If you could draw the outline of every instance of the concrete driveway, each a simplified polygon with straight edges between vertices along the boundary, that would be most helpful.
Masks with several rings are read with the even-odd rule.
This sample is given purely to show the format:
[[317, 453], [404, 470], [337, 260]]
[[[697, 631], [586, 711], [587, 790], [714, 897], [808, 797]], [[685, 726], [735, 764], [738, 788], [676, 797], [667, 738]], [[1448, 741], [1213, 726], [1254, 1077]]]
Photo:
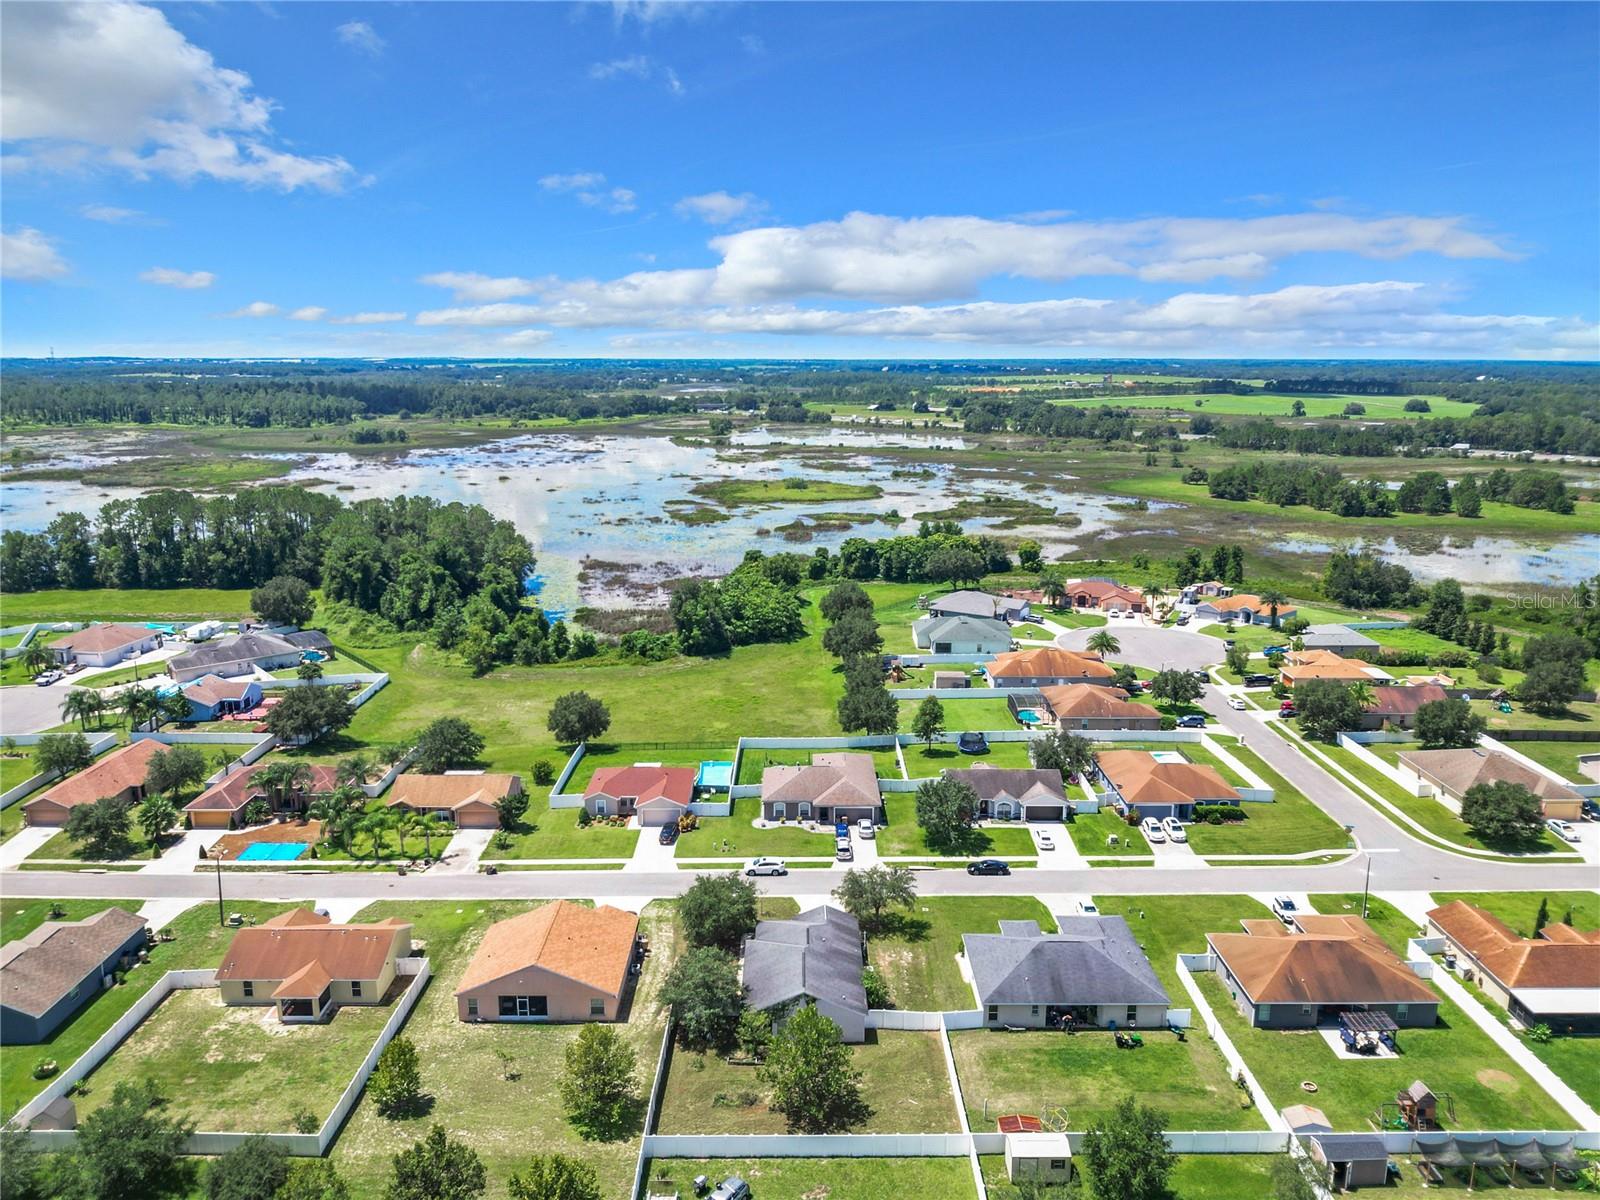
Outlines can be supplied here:
[[[1132, 621], [1110, 621], [1105, 629], [1118, 639], [1122, 650], [1113, 659], [1152, 669], [1205, 669], [1224, 660], [1223, 640], [1182, 629], [1155, 627]], [[1090, 636], [1099, 629], [1074, 629], [1058, 636], [1055, 643], [1063, 649], [1083, 650]]]
[[16, 735], [41, 732], [62, 723], [61, 705], [68, 693], [74, 690], [72, 684], [64, 680], [46, 687], [29, 684], [0, 688], [0, 733]]

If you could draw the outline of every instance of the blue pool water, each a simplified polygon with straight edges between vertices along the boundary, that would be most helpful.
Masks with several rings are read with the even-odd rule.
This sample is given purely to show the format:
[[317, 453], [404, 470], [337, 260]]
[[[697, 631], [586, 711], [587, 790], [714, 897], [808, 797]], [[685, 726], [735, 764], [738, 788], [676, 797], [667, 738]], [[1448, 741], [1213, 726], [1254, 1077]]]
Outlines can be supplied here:
[[1044, 718], [1037, 710], [1026, 708], [1017, 710], [1017, 718], [1022, 724], [1030, 726], [1044, 724]]
[[696, 783], [697, 787], [719, 790], [726, 790], [731, 786], [733, 765], [731, 761], [707, 760], [700, 763]]
[[285, 861], [297, 859], [309, 846], [305, 843], [270, 843], [263, 842], [249, 844], [236, 860], [242, 862], [261, 861]]

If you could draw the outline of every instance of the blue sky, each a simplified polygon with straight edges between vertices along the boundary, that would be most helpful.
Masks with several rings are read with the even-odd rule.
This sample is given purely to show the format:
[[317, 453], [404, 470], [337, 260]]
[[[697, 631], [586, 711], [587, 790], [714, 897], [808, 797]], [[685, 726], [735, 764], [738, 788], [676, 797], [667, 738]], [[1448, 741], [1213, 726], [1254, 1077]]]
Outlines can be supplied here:
[[1426, 5], [300, 4], [146, 5], [116, 2], [0, 6], [5, 354], [817, 356], [1119, 355], [1600, 358], [1600, 5]]

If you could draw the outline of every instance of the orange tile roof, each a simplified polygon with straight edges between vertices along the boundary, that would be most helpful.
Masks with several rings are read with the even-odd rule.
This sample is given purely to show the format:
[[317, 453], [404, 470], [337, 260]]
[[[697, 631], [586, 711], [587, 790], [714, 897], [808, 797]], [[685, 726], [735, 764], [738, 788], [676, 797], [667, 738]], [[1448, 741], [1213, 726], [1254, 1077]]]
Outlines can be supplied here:
[[436, 775], [407, 773], [397, 777], [392, 786], [387, 801], [388, 806], [404, 805], [414, 809], [448, 809], [453, 811], [472, 804], [493, 805], [513, 792], [522, 790], [520, 777], [513, 774], [490, 774]]
[[1371, 682], [1376, 678], [1371, 672], [1368, 664], [1355, 660], [1348, 659], [1331, 651], [1317, 650], [1290, 654], [1289, 660], [1282, 669], [1282, 675], [1286, 678], [1301, 679], [1327, 679]]
[[1115, 672], [1098, 655], [1069, 651], [1054, 647], [1041, 647], [997, 655], [985, 668], [991, 679], [1006, 677], [1059, 678], [1081, 677], [1110, 678]]
[[637, 914], [606, 905], [593, 908], [560, 899], [490, 926], [462, 977], [455, 994], [459, 996], [488, 983], [533, 966], [620, 997], [633, 953], [638, 922]]
[[[185, 811], [235, 811], [242, 808], [254, 796], [264, 794], [264, 788], [256, 778], [270, 764], [258, 763], [231, 773], [185, 806]], [[307, 795], [323, 795], [333, 792], [338, 785], [335, 768], [324, 764], [311, 764], [311, 781], [304, 790]]]
[[[1253, 611], [1270, 612], [1271, 606], [1262, 600], [1260, 596], [1247, 593], [1238, 593], [1227, 597], [1208, 598], [1208, 605], [1216, 611], [1227, 612], [1247, 608]], [[1280, 618], [1297, 610], [1292, 603], [1286, 602], [1279, 606], [1278, 611]]]
[[1055, 717], [1155, 719], [1160, 715], [1156, 709], [1148, 705], [1130, 702], [1122, 689], [1088, 684], [1047, 685], [1039, 689]]
[[286, 984], [298, 976], [302, 983], [318, 973], [300, 974], [313, 966], [332, 980], [376, 980], [390, 956], [402, 954], [409, 948], [411, 924], [393, 919], [367, 924], [335, 924], [302, 908], [283, 914], [258, 926], [242, 929], [235, 935], [218, 970], [217, 980], [281, 981]]
[[634, 765], [599, 769], [595, 771], [584, 794], [590, 796], [602, 794], [616, 798], [633, 796], [638, 804], [663, 797], [685, 807], [692, 802], [697, 772], [695, 768]]
[[1308, 915], [1300, 921], [1324, 931], [1260, 936], [1249, 932], [1208, 934], [1209, 943], [1254, 1004], [1305, 1004], [1436, 1003], [1439, 997], [1415, 975], [1359, 917], [1341, 916], [1317, 917]]
[[1204, 800], [1239, 800], [1239, 794], [1212, 766], [1192, 762], [1160, 763], [1149, 752], [1140, 750], [1111, 750], [1098, 753], [1095, 760], [1103, 773], [1110, 779], [1125, 803], [1136, 806], [1142, 804], [1184, 804]]
[[67, 649], [92, 653], [109, 651], [155, 636], [157, 631], [124, 623], [91, 624], [83, 629], [68, 634], [49, 643], [51, 649]]
[[149, 763], [154, 755], [168, 748], [154, 739], [144, 739], [112, 751], [83, 770], [48, 789], [24, 805], [25, 812], [37, 805], [48, 803], [68, 808], [92, 803], [103, 797], [119, 794], [128, 789], [143, 786], [147, 775]]
[[1583, 933], [1561, 923], [1546, 926], [1540, 938], [1523, 939], [1492, 914], [1458, 899], [1428, 912], [1429, 919], [1507, 988], [1600, 988], [1600, 932]]

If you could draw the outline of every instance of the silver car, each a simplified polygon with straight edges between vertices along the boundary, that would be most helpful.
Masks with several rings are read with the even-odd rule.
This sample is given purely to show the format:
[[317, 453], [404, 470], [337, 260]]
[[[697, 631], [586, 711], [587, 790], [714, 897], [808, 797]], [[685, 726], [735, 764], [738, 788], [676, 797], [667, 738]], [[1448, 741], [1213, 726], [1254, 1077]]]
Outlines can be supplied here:
[[774, 858], [763, 857], [752, 860], [746, 864], [744, 872], [746, 876], [755, 876], [759, 875], [778, 876], [787, 875], [788, 870], [783, 860]]

